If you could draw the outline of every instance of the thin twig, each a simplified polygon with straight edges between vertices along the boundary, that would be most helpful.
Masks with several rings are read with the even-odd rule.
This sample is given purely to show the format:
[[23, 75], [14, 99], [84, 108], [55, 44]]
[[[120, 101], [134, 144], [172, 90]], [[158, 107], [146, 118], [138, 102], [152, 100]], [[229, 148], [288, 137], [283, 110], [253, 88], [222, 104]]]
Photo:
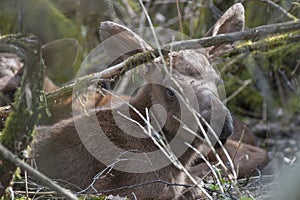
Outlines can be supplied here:
[[[152, 3], [155, 5], [159, 5], [170, 4], [174, 4], [177, 2], [175, 1], [179, 1], [181, 3], [185, 3], [189, 1], [189, 0], [156, 0]], [[149, 0], [144, 0], [144, 2], [148, 3], [149, 2], [151, 1]]]
[[156, 183], [160, 183], [164, 184], [168, 186], [173, 186], [188, 187], [192, 187], [195, 185], [185, 184], [175, 183], [171, 183], [166, 181], [160, 180], [153, 180], [151, 181], [145, 182], [137, 184], [124, 186], [117, 188], [110, 189], [98, 191], [98, 192], [103, 193], [107, 193], [120, 190], [126, 189], [130, 189], [138, 187], [141, 187], [147, 185]]
[[122, 0], [122, 1], [125, 6], [130, 17], [135, 24], [137, 24], [138, 17], [136, 13], [135, 13], [133, 9], [129, 3], [128, 0]]
[[26, 200], [29, 198], [28, 191], [28, 180], [27, 171], [25, 171], [25, 186], [26, 196]]
[[246, 128], [246, 124], [244, 124], [242, 132], [238, 142], [238, 145], [236, 149], [233, 158], [232, 156], [232, 160], [235, 160], [236, 156], [241, 145], [242, 144], [242, 140], [243, 140]]
[[179, 5], [179, 0], [176, 0], [176, 4], [178, 16], [179, 19], [180, 33], [183, 33], [182, 18]]
[[283, 108], [284, 108], [284, 112], [287, 112], [287, 105], [285, 97], [283, 90], [281, 81], [278, 74], [278, 70], [274, 70], [275, 81], [278, 91], [281, 103]]
[[269, 5], [273, 7], [282, 13], [283, 15], [292, 20], [298, 20], [298, 18], [293, 15], [283, 8], [277, 4], [270, 0], [260, 0], [260, 1]]
[[217, 184], [219, 185], [219, 189], [220, 189], [222, 194], [224, 194], [225, 189], [223, 184], [221, 182], [219, 177], [211, 164], [204, 156], [200, 151], [191, 145], [185, 142], [186, 145], [194, 151], [202, 158], [200, 159], [203, 159], [206, 164], [210, 169], [212, 173], [216, 178]]
[[[82, 82], [89, 83], [102, 82], [100, 81], [106, 80], [110, 78], [115, 77], [115, 82], [117, 77], [116, 76], [120, 77], [125, 73], [133, 68], [145, 63], [152, 61], [153, 59], [159, 55], [158, 50], [151, 50], [143, 53], [139, 53], [116, 65], [106, 69], [100, 72], [91, 74], [81, 77], [76, 80], [76, 82], [77, 83], [73, 82], [51, 93], [47, 94], [47, 101], [50, 102], [54, 101], [63, 97], [71, 94], [75, 85], [76, 84]], [[162, 56], [167, 56], [168, 51], [162, 51]]]
[[[146, 16], [147, 16], [148, 22], [150, 25], [156, 44], [158, 48], [158, 53], [162, 61], [163, 67], [164, 72], [165, 70], [166, 75], [170, 77], [170, 78], [173, 82], [179, 89], [182, 94], [183, 94], [183, 91], [181, 87], [177, 81], [171, 76], [170, 72], [167, 68], [166, 65], [166, 61], [165, 63], [163, 52], [158, 41], [157, 37], [152, 24], [150, 17], [147, 12], [143, 4], [140, 0], [140, 3]], [[177, 159], [175, 160], [174, 161], [171, 157], [167, 157], [172, 160], [173, 164], [176, 164], [176, 166], [181, 168], [182, 170], [191, 181], [204, 193], [207, 198], [212, 199], [212, 198], [202, 186], [194, 179], [190, 173]], [[188, 98], [184, 98], [184, 102], [187, 102], [188, 104]], [[173, 50], [172, 49], [172, 43], [169, 49]], [[173, 155], [173, 153], [174, 152], [170, 151], [170, 154]], [[172, 69], [172, 65], [170, 68]], [[183, 96], [181, 95], [180, 95], [181, 97]], [[203, 183], [203, 181], [200, 182]], [[175, 156], [174, 158], [176, 158]]]
[[17, 156], [12, 153], [6, 148], [1, 144], [0, 145], [0, 151], [3, 156], [8, 160], [21, 168], [25, 170], [29, 173], [44, 185], [52, 189], [58, 193], [59, 194], [69, 199], [73, 200], [77, 200], [78, 198], [73, 194], [67, 190], [58, 185], [52, 181], [44, 175], [19, 159]]
[[236, 90], [228, 97], [222, 102], [225, 104], [227, 103], [236, 96], [248, 86], [252, 81], [253, 80], [249, 79], [244, 81], [242, 86]]
[[[233, 164], [226, 149], [225, 149], [223, 145], [220, 141], [217, 135], [211, 127], [203, 117], [188, 103], [188, 99], [184, 98], [182, 94], [184, 93], [182, 92], [177, 92], [176, 94], [185, 104], [185, 105], [189, 111], [193, 114], [194, 119], [195, 119], [198, 126], [204, 136], [206, 143], [214, 154], [217, 159], [222, 166], [225, 170], [226, 172], [230, 171], [228, 169], [217, 153], [212, 142], [200, 121], [200, 119], [203, 121], [215, 138], [224, 152], [225, 156], [227, 157], [232, 169], [232, 173], [234, 177], [234, 182], [236, 179], [236, 173], [235, 173]], [[197, 184], [197, 182], [191, 175], [188, 171], [185, 171], [186, 175], [191, 179], [194, 184], [198, 186], [201, 190], [208, 198], [212, 199], [212, 197], [205, 191], [201, 185]], [[232, 177], [229, 173], [228, 176], [230, 178]], [[185, 124], [184, 126], [185, 126], [187, 130], [188, 128]], [[195, 132], [191, 134], [195, 135]], [[187, 170], [184, 167], [183, 170]], [[190, 133], [193, 131], [189, 131]], [[238, 189], [237, 192], [239, 193]], [[181, 88], [180, 85], [179, 88]]]
[[[146, 17], [146, 13], [144, 12], [142, 12], [140, 17], [139, 26], [139, 34], [142, 35], [143, 28], [145, 27]], [[146, 6], [145, 4], [147, 10], [149, 10], [150, 5], [152, 4], [152, 0], [150, 0], [146, 2]]]
[[[162, 25], [162, 27], [167, 28], [174, 24], [178, 22], [179, 20], [178, 16], [174, 17], [170, 19]], [[184, 13], [182, 17], [182, 19], [186, 20], [191, 19], [193, 18], [194, 14], [193, 12], [187, 12], [189, 13]]]
[[22, 191], [14, 191], [14, 193], [24, 195], [28, 194], [33, 195], [54, 195], [58, 193], [54, 191], [42, 192], [37, 192], [33, 191], [35, 192], [28, 191], [30, 192]]
[[295, 67], [291, 73], [292, 76], [295, 75], [295, 74], [300, 66], [300, 60], [297, 60], [297, 63]]
[[283, 79], [283, 82], [289, 90], [295, 93], [296, 93], [296, 89], [289, 79], [288, 78], [286, 74], [284, 69], [278, 69], [279, 74], [280, 74]]

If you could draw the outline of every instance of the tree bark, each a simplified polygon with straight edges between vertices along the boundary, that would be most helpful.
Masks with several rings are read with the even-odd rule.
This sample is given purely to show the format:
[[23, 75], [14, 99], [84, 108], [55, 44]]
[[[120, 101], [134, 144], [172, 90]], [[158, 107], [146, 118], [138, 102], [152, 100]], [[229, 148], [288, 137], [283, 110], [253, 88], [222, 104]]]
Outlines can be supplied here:
[[[28, 144], [32, 141], [34, 131], [39, 119], [39, 110], [43, 102], [43, 92], [44, 66], [41, 58], [40, 49], [40, 44], [37, 38], [32, 35], [11, 35], [0, 38], [0, 52], [14, 53], [21, 57], [24, 62], [24, 69], [20, 87], [17, 91], [14, 98], [13, 109], [9, 114], [8, 118], [6, 119], [4, 128], [0, 137], [0, 143], [16, 155], [21, 155], [22, 151], [26, 149]], [[16, 169], [15, 164], [6, 159], [0, 154], [0, 198], [4, 194], [7, 187], [9, 186]]]

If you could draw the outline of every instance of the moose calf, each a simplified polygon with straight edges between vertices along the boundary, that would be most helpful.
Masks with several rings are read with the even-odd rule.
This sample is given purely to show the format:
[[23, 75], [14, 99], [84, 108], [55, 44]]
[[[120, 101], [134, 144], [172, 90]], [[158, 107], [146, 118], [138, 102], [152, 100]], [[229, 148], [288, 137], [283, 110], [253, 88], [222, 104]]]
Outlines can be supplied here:
[[[145, 78], [148, 83], [139, 88], [130, 100], [129, 105], [125, 103], [117, 108], [109, 109], [95, 110], [87, 114], [78, 115], [71, 119], [64, 120], [52, 126], [39, 127], [32, 149], [38, 169], [51, 178], [62, 180], [77, 186], [74, 190], [93, 193], [114, 194], [130, 196], [134, 194], [138, 199], [178, 199], [183, 195], [184, 185], [190, 183], [183, 168], [187, 169], [195, 176], [202, 174], [207, 168], [201, 161], [196, 162], [199, 156], [190, 146], [194, 147], [203, 153], [208, 152], [209, 147], [204, 139], [205, 131], [212, 134], [216, 133], [234, 161], [235, 167], [239, 169], [239, 176], [245, 176], [257, 167], [265, 165], [267, 161], [267, 155], [265, 151], [254, 146], [251, 136], [238, 147], [238, 141], [244, 126], [232, 118], [230, 113], [218, 97], [217, 88], [220, 78], [210, 63], [213, 58], [228, 52], [228, 46], [223, 44], [204, 50], [183, 50], [170, 53], [166, 71], [159, 59], [153, 66], [146, 66]], [[244, 10], [242, 5], [238, 3], [231, 7], [210, 30], [206, 36], [213, 36], [219, 34], [240, 31], [244, 29]], [[111, 22], [105, 22], [99, 27], [104, 40], [115, 34], [120, 34], [120, 38], [125, 40], [116, 42], [124, 46], [135, 46], [137, 50], [135, 53], [152, 49], [147, 43], [129, 29]], [[247, 162], [239, 163], [239, 161], [247, 153], [249, 157]], [[209, 155], [211, 162], [217, 162], [213, 155]], [[227, 163], [226, 158], [219, 149], [222, 159]]]

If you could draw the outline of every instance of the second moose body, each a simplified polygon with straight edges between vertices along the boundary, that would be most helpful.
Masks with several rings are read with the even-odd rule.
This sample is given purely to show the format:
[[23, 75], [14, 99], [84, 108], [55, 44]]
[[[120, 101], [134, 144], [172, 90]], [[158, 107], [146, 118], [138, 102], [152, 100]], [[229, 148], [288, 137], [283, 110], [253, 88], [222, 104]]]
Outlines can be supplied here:
[[[153, 170], [155, 163], [169, 162], [150, 137], [135, 137], [126, 133], [124, 129], [143, 134], [143, 128], [123, 117], [118, 118], [114, 113], [126, 113], [128, 105], [122, 105], [118, 108], [95, 111], [89, 115], [80, 115], [70, 119], [64, 120], [50, 127], [40, 127], [32, 147], [38, 169], [53, 179], [60, 179], [77, 186], [74, 190], [81, 190], [87, 188], [87, 192], [95, 193], [114, 194], [131, 196], [133, 194], [139, 199], [177, 199], [184, 196], [184, 185], [191, 183], [183, 170], [172, 164]], [[156, 73], [149, 72], [147, 76], [151, 83], [142, 86], [130, 100], [130, 106], [129, 111], [131, 119], [146, 127], [145, 121], [141, 118], [147, 118], [146, 111], [155, 105], [161, 105], [166, 111], [162, 119], [157, 115], [158, 123], [162, 123], [161, 133], [169, 144], [176, 137], [176, 142], [179, 146], [174, 145], [170, 147], [176, 154], [177, 150], [183, 147], [190, 134], [178, 120], [184, 116], [186, 121], [195, 127], [195, 133], [199, 136], [204, 136], [197, 122], [202, 122], [203, 127], [208, 129], [204, 121], [211, 122], [212, 112], [223, 113], [219, 119], [222, 126], [219, 132], [219, 139], [225, 146], [234, 161], [235, 167], [239, 169], [239, 176], [245, 176], [257, 167], [265, 165], [268, 159], [265, 150], [252, 146], [253, 142], [239, 146], [236, 140], [240, 138], [244, 126], [232, 118], [229, 112], [219, 99], [217, 92], [217, 86], [220, 78], [211, 65], [211, 58], [229, 51], [224, 44], [209, 49], [207, 54], [199, 50], [184, 50], [170, 53], [171, 60], [173, 69], [171, 75], [164, 74], [161, 84], [155, 84]], [[234, 4], [210, 30], [207, 36], [244, 30], [244, 10], [242, 4]], [[125, 33], [129, 38], [123, 43], [136, 46], [139, 51], [152, 49], [149, 45], [133, 32], [126, 28], [110, 22], [104, 22], [101, 26], [105, 39], [111, 36], [107, 26], [112, 24], [115, 29], [114, 32]], [[117, 155], [108, 148], [106, 153], [101, 146], [101, 141], [95, 142], [90, 146], [94, 151], [92, 155], [83, 143], [94, 140], [93, 135], [100, 131], [89, 123], [93, 120], [91, 116], [95, 117], [105, 135], [113, 145], [123, 149], [125, 158]], [[188, 148], [177, 156], [183, 167], [196, 176], [207, 170], [207, 166], [203, 163], [194, 164], [198, 157], [194, 150]], [[182, 104], [177, 92], [179, 86], [184, 89], [192, 88], [195, 93], [195, 102], [198, 102], [195, 108], [203, 118], [196, 119], [192, 113], [185, 115], [180, 111], [189, 109], [187, 105]], [[130, 161], [126, 156], [126, 152], [145, 154], [159, 151], [159, 162], [153, 157], [148, 157], [147, 165], [140, 165], [141, 160]], [[93, 156], [97, 153], [104, 156], [99, 159], [118, 160], [112, 168], [124, 167], [126, 170], [111, 169]], [[201, 139], [196, 137], [189, 141], [191, 145], [201, 151], [207, 148]], [[178, 84], [171, 87], [165, 86], [173, 77]], [[238, 161], [246, 154], [250, 157], [241, 165]], [[77, 132], [91, 132], [91, 135], [87, 133], [85, 138], [77, 134]], [[146, 166], [144, 172], [140, 171], [140, 166]], [[210, 78], [206, 79], [205, 75], [209, 70]], [[220, 157], [226, 162], [225, 156]], [[210, 156], [213, 163], [215, 158]], [[131, 173], [136, 169], [138, 173]], [[212, 127], [216, 132], [218, 128]], [[152, 112], [157, 114], [157, 109]], [[137, 110], [141, 115], [137, 114]]]

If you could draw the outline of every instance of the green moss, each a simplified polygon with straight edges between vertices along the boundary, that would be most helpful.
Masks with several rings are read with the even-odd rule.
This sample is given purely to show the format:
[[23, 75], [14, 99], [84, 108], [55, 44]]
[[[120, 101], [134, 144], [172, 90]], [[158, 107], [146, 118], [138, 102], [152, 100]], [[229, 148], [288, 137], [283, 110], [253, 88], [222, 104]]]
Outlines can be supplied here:
[[[282, 100], [282, 94], [281, 97], [276, 82], [276, 77], [274, 77], [274, 72], [284, 69], [285, 73], [290, 75], [296, 64], [296, 59], [299, 54], [300, 42], [298, 38], [300, 33], [299, 30], [284, 34], [279, 34], [253, 42], [252, 40], [243, 42], [237, 45], [230, 58], [230, 67], [227, 67], [226, 72], [228, 76], [224, 75], [223, 76], [227, 93], [228, 96], [237, 90], [242, 84], [243, 80], [251, 79], [253, 83], [249, 85], [233, 99], [229, 102], [228, 107], [233, 111], [246, 111], [247, 113], [257, 117], [261, 116], [263, 104], [265, 102], [269, 108], [273, 109], [280, 106], [284, 107]], [[280, 80], [284, 91], [285, 98], [288, 103], [286, 103], [289, 111], [297, 107], [297, 103], [291, 103], [289, 101], [295, 102], [289, 98], [291, 97], [286, 94], [286, 80]], [[241, 59], [234, 60], [235, 56], [233, 55], [238, 55]], [[292, 109], [290, 109], [290, 105], [295, 105]]]
[[294, 94], [293, 92], [291, 95], [290, 93], [287, 97], [287, 101], [288, 109], [289, 113], [293, 115], [293, 114], [297, 114], [299, 112], [300, 108], [299, 94]]
[[[5, 122], [5, 126], [2, 132], [0, 140], [1, 144], [17, 155], [20, 155], [21, 151], [27, 148], [27, 145], [32, 141], [32, 134], [39, 119], [39, 109], [42, 103], [41, 97], [44, 75], [43, 77], [44, 68], [43, 63], [39, 60], [41, 59], [39, 51], [40, 47], [40, 44], [34, 36], [15, 35], [0, 41], [1, 45], [0, 52], [10, 52], [16, 53], [23, 59], [25, 64], [20, 87], [15, 94], [13, 108]], [[0, 154], [0, 159], [3, 163], [0, 169], [0, 181], [5, 189], [9, 183], [16, 168], [16, 166], [5, 159]], [[0, 193], [4, 191], [0, 189]]]
[[232, 65], [228, 74], [223, 76], [224, 84], [226, 92], [226, 96], [228, 97], [236, 91], [242, 86], [242, 81], [252, 79], [250, 80], [254, 80], [248, 86], [229, 101], [227, 105], [232, 112], [236, 111], [240, 113], [241, 109], [255, 113], [261, 113], [261, 111], [263, 99], [259, 92], [259, 91], [255, 85], [255, 80], [254, 78], [245, 65], [238, 63], [239, 64]]
[[299, 37], [300, 31], [295, 31], [289, 33], [281, 34], [268, 37], [264, 39], [262, 39], [256, 42], [251, 41], [251, 40], [239, 43], [236, 47], [232, 54], [237, 54], [243, 52], [247, 52], [251, 51], [253, 55], [256, 55], [265, 56], [269, 58], [280, 55], [284, 56], [289, 53], [299, 50], [300, 41], [297, 38]]

